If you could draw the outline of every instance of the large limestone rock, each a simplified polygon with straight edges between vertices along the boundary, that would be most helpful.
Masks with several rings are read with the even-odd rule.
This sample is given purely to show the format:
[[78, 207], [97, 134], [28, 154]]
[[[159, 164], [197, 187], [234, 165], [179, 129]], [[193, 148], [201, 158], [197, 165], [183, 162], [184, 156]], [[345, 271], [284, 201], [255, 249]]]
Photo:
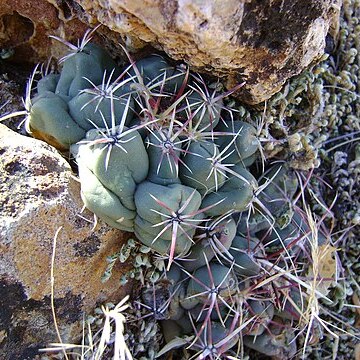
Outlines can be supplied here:
[[[0, 359], [32, 359], [37, 349], [57, 340], [50, 307], [51, 281], [50, 277], [51, 261], [55, 234], [61, 226], [57, 239], [54, 268], [55, 309], [61, 334], [64, 342], [75, 341], [81, 336], [83, 314], [93, 311], [95, 305], [108, 301], [117, 302], [124, 297], [128, 289], [119, 287], [120, 276], [127, 268], [118, 266], [114, 268], [112, 277], [107, 283], [101, 283], [101, 277], [107, 266], [106, 257], [118, 251], [128, 235], [117, 230], [111, 229], [103, 223], [99, 223], [96, 230], [92, 230], [93, 225], [79, 216], [82, 206], [79, 183], [74, 179], [69, 165], [52, 147], [40, 141], [17, 134], [0, 124], [0, 296]], [[92, 219], [91, 214], [84, 212], [82, 216]]]
[[196, 70], [227, 78], [228, 88], [243, 81], [247, 82], [239, 94], [243, 100], [252, 103], [257, 103], [267, 99], [279, 89], [289, 77], [299, 73], [315, 59], [319, 58], [324, 52], [326, 36], [331, 26], [336, 27], [336, 19], [339, 14], [341, 0], [229, 0], [225, 1], [209, 0], [205, 1], [187, 0], [109, 0], [105, 2], [100, 0], [77, 0], [86, 11], [111, 29], [123, 35], [128, 45], [135, 48], [149, 44], [163, 50], [172, 58], [185, 61]]
[[[136, 52], [148, 45], [164, 51], [172, 58], [187, 62], [194, 70], [203, 71], [223, 78], [229, 88], [246, 80], [245, 86], [236, 94], [244, 101], [255, 104], [267, 99], [279, 89], [289, 77], [299, 73], [307, 66], [323, 54], [329, 29], [332, 36], [336, 33], [337, 21], [342, 0], [229, 0], [225, 1], [209, 0], [205, 1], [189, 0], [75, 0], [70, 2], [47, 0], [3, 0], [0, 4], [0, 48], [14, 48], [15, 52], [14, 59], [34, 60], [36, 58], [44, 60], [46, 54], [58, 57], [64, 49], [54, 40], [49, 39], [47, 35], [58, 35], [70, 40], [83, 35], [85, 26], [99, 22], [105, 25], [98, 31], [112, 42], [114, 53], [120, 54], [119, 42], [125, 43], [131, 51]], [[80, 19], [88, 25], [80, 23]]]

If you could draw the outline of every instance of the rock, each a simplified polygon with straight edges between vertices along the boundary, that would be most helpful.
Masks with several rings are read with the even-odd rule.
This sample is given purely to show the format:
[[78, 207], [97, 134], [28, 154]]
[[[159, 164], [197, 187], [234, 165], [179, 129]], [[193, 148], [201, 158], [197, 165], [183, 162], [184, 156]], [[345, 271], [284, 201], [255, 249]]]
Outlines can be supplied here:
[[65, 51], [64, 46], [55, 40], [47, 37], [54, 34], [70, 41], [84, 33], [86, 26], [98, 23], [105, 24], [98, 31], [107, 38], [113, 53], [123, 55], [118, 43], [123, 42], [131, 52], [137, 52], [149, 45], [165, 52], [173, 59], [185, 61], [195, 70], [221, 77], [230, 88], [246, 80], [245, 86], [236, 94], [242, 101], [255, 104], [265, 100], [278, 91], [287, 79], [299, 73], [312, 62], [320, 58], [330, 37], [336, 36], [341, 0], [288, 0], [229, 0], [225, 2], [214, 1], [172, 0], [165, 1], [151, 0], [79, 0], [73, 1], [29, 0], [3, 0], [0, 6], [0, 47], [5, 48], [4, 57], [8, 55], [7, 48], [15, 51], [14, 58], [18, 61], [44, 60], [52, 54], [58, 59]]
[[[40, 141], [17, 134], [0, 124], [0, 313], [0, 347], [1, 359], [32, 359], [38, 348], [46, 346], [50, 342], [57, 342], [50, 304], [51, 285], [50, 272], [55, 232], [61, 227], [57, 240], [54, 267], [54, 296], [56, 316], [64, 343], [77, 341], [81, 333], [83, 314], [92, 312], [96, 305], [108, 301], [119, 302], [129, 290], [119, 287], [119, 279], [128, 268], [119, 266], [114, 268], [113, 275], [107, 283], [101, 283], [101, 278], [107, 266], [106, 257], [118, 251], [129, 235], [113, 229], [100, 222], [93, 232], [93, 225], [80, 216], [82, 205], [80, 194], [80, 185], [73, 177], [71, 169], [67, 161], [50, 146]], [[83, 216], [91, 219], [91, 214], [84, 212]]]
[[77, 0], [87, 13], [114, 31], [118, 32], [125, 38], [127, 45], [135, 49], [148, 44], [165, 51], [170, 57], [187, 62], [193, 69], [226, 78], [227, 86], [230, 88], [245, 80], [246, 84], [238, 94], [241, 100], [254, 104], [265, 100], [278, 91], [288, 78], [299, 73], [313, 61], [319, 58], [324, 52], [326, 36], [330, 27], [333, 35], [338, 22], [341, 0], [292, 0], [288, 1], [280, 0], [229, 0], [225, 2], [214, 1], [172, 0], [167, 1], [149, 0], [110, 0], [106, 2], [98, 0]]
[[[67, 50], [65, 46], [58, 41], [49, 37], [50, 35], [59, 37], [76, 44], [78, 39], [81, 38], [89, 26], [94, 27], [97, 23], [96, 19], [91, 23], [81, 7], [74, 2], [63, 1], [39, 0], [1, 0], [0, 5], [0, 61], [20, 63], [23, 67], [25, 63], [30, 63], [47, 62], [51, 57], [58, 59], [64, 55]], [[103, 44], [107, 41], [102, 41], [100, 37], [95, 36], [95, 41]], [[105, 26], [102, 31], [106, 34], [110, 32]]]

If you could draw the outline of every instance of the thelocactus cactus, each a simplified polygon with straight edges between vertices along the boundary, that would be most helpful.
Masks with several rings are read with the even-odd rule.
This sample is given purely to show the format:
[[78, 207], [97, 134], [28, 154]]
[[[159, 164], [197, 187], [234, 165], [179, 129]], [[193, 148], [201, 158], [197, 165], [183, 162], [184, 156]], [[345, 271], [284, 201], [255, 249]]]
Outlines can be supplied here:
[[[37, 136], [50, 141], [61, 149], [70, 149], [78, 165], [84, 203], [93, 212], [111, 225], [120, 229], [135, 232], [139, 240], [162, 255], [168, 255], [171, 263], [174, 257], [187, 254], [193, 244], [196, 231], [202, 227], [204, 222], [219, 218], [225, 214], [245, 210], [252, 200], [257, 183], [249, 171], [241, 165], [232, 166], [256, 153], [258, 143], [252, 125], [237, 121], [232, 123], [221, 118], [225, 95], [207, 89], [206, 84], [200, 76], [191, 76], [180, 66], [171, 66], [162, 56], [154, 55], [136, 62], [124, 69], [119, 69], [104, 51], [95, 45], [85, 42], [78, 49], [64, 58], [61, 74], [48, 74], [39, 81], [38, 93], [33, 99], [29, 119], [29, 129]], [[226, 163], [227, 156], [235, 157], [234, 164]]]
[[[28, 127], [35, 136], [45, 140], [61, 150], [68, 149], [70, 145], [76, 143], [84, 137], [87, 131], [94, 127], [93, 123], [104, 128], [104, 122], [101, 116], [103, 110], [103, 116], [108, 119], [110, 112], [109, 95], [105, 93], [101, 94], [108, 105], [106, 111], [104, 106], [97, 108], [91, 118], [87, 118], [88, 111], [87, 106], [94, 110], [93, 102], [97, 99], [96, 88], [102, 83], [106, 73], [113, 74], [116, 69], [115, 63], [105, 50], [94, 44], [88, 43], [79, 52], [73, 53], [65, 59], [62, 70], [60, 74], [49, 74], [39, 81], [38, 89], [38, 95], [33, 99], [28, 120]], [[112, 94], [116, 110], [122, 110], [127, 102], [122, 98], [127, 89], [115, 86]], [[121, 118], [120, 111], [116, 116]], [[89, 90], [84, 92], [85, 88]]]
[[229, 217], [223, 217], [211, 221], [204, 226], [204, 228], [199, 229], [197, 236], [193, 239], [197, 242], [191, 247], [191, 251], [187, 259], [182, 264], [187, 271], [192, 271], [205, 265], [215, 257], [219, 257], [225, 259], [232, 260], [232, 256], [228, 251], [236, 234], [236, 224], [233, 218]]
[[201, 200], [200, 194], [195, 190], [181, 184], [171, 184], [166, 186], [160, 185], [145, 181], [138, 186], [135, 195], [135, 202], [137, 210], [137, 216], [135, 220], [135, 233], [140, 240], [147, 245], [153, 248], [162, 255], [169, 253], [171, 261], [175, 254], [182, 254], [187, 252], [191, 246], [197, 223], [200, 223], [202, 217], [199, 211]]
[[[210, 89], [201, 76], [192, 74], [182, 66], [174, 66], [158, 54], [146, 57], [121, 70], [104, 50], [85, 40], [64, 59], [60, 74], [47, 74], [37, 82], [37, 95], [31, 97], [31, 87], [26, 102], [26, 127], [35, 136], [47, 141], [61, 150], [69, 150], [78, 166], [82, 198], [86, 207], [111, 226], [122, 230], [134, 232], [138, 240], [169, 262], [164, 275], [168, 287], [161, 293], [156, 283], [143, 294], [144, 305], [171, 335], [168, 340], [193, 333], [195, 337], [188, 345], [189, 349], [211, 359], [225, 354], [236, 355], [236, 346], [241, 334], [247, 347], [263, 352], [269, 347], [271, 353], [279, 356], [292, 355], [295, 347], [285, 350], [292, 338], [286, 334], [287, 320], [298, 321], [300, 292], [293, 282], [280, 282], [271, 287], [266, 277], [272, 270], [272, 265], [284, 264], [290, 256], [305, 257], [308, 246], [304, 240], [310, 229], [303, 215], [293, 205], [299, 185], [297, 175], [285, 165], [277, 164], [259, 177], [256, 166], [250, 167], [257, 158], [259, 143], [255, 127], [227, 108], [225, 98], [239, 87], [224, 93]], [[275, 312], [279, 326], [272, 320]], [[319, 235], [320, 243], [325, 239]]]
[[[148, 172], [149, 164], [148, 157], [141, 137], [136, 130], [130, 130], [125, 127], [118, 126], [113, 128], [107, 133], [101, 130], [95, 129], [88, 131], [85, 139], [75, 145], [72, 145], [71, 150], [75, 157], [80, 170], [79, 175], [83, 182], [82, 194], [85, 205], [106, 222], [110, 216], [112, 226], [116, 223], [116, 227], [123, 230], [133, 231], [133, 224], [136, 214], [134, 195], [138, 184], [145, 180]], [[113, 198], [116, 204], [112, 214], [108, 210], [108, 204], [104, 200], [105, 192], [108, 198]], [[93, 176], [97, 179], [90, 180]]]

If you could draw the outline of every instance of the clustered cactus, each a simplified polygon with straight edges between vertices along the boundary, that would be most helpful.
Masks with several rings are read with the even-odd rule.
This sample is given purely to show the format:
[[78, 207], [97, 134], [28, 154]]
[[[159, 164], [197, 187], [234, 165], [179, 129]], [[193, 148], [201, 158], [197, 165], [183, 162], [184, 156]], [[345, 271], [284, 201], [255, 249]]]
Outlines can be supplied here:
[[61, 74], [47, 74], [38, 82], [37, 94], [31, 101], [27, 123], [27, 127], [34, 135], [51, 143], [61, 150], [70, 150], [78, 165], [82, 196], [85, 206], [110, 225], [122, 230], [135, 232], [138, 239], [162, 255], [169, 255], [171, 261], [177, 256], [185, 255], [191, 248], [196, 230], [202, 227], [205, 222], [232, 212], [244, 211], [252, 200], [257, 183], [246, 167], [254, 161], [258, 146], [255, 128], [249, 124], [231, 117], [221, 118], [224, 94], [210, 93], [203, 79], [197, 75], [190, 75], [183, 67], [169, 65], [161, 56], [154, 55], [133, 63], [121, 72], [103, 48], [87, 42], [82, 49], [65, 57]]
[[160, 298], [154, 302], [145, 291], [143, 302], [161, 324], [169, 347], [174, 340], [182, 337], [190, 350], [199, 354], [199, 358], [217, 358], [226, 354], [236, 356], [244, 346], [280, 358], [290, 358], [296, 351], [295, 333], [291, 329], [297, 326], [306, 302], [299, 284], [283, 277], [276, 277], [273, 282], [265, 280], [272, 274], [273, 266], [286, 267], [292, 258], [306, 259], [307, 250], [306, 237], [310, 231], [303, 213], [292, 206], [299, 187], [297, 175], [283, 164], [277, 164], [257, 179], [249, 170], [258, 156], [260, 143], [255, 127], [237, 116], [236, 112], [226, 106], [224, 99], [238, 88], [222, 93], [210, 88], [200, 75], [190, 73], [184, 66], [173, 65], [157, 54], [135, 62], [129, 57], [130, 65], [121, 70], [103, 49], [85, 40], [64, 59], [61, 74], [47, 74], [37, 82], [37, 95], [28, 101], [26, 127], [33, 135], [50, 143], [62, 151], [69, 151], [77, 163], [81, 185], [81, 195], [86, 207], [112, 227], [134, 233], [142, 243], [167, 260], [167, 267], [162, 280], [166, 279], [168, 286], [167, 296], [160, 295], [156, 286], [151, 294]]
[[[290, 258], [304, 261], [309, 248], [306, 239], [310, 231], [306, 218], [301, 212], [292, 212], [291, 205], [298, 185], [295, 175], [283, 166], [274, 166], [260, 182], [268, 183], [259, 196], [263, 207], [249, 216], [247, 212], [231, 213], [209, 221], [196, 231], [192, 248], [188, 257], [177, 262], [166, 275], [171, 284], [167, 317], [161, 321], [167, 340], [177, 346], [177, 338], [195, 334], [187, 343], [188, 347], [196, 353], [199, 359], [204, 358], [216, 359], [220, 357], [235, 356], [241, 352], [243, 346], [280, 359], [290, 359], [296, 352], [295, 329], [299, 324], [307, 306], [305, 297], [296, 281], [287, 281], [282, 278], [270, 282], [266, 279], [272, 275], [273, 264], [288, 266], [286, 258]], [[262, 214], [263, 209], [271, 211], [272, 217]], [[325, 242], [325, 238], [319, 235], [319, 246]]]

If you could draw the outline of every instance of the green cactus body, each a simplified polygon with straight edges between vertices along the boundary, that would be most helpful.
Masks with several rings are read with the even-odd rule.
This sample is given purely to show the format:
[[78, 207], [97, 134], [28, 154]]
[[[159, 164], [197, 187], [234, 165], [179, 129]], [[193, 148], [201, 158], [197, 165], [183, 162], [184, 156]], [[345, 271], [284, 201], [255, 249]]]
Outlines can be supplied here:
[[236, 164], [240, 162], [245, 166], [244, 164], [248, 158], [253, 156], [257, 151], [259, 147], [259, 141], [256, 135], [256, 129], [251, 125], [245, 122], [241, 121], [223, 121], [217, 126], [216, 131], [228, 133], [233, 134], [228, 136], [221, 136], [216, 139], [216, 143], [220, 146], [220, 151], [223, 151], [227, 146], [226, 154], [231, 154], [226, 158], [227, 162]]
[[[130, 94], [130, 90], [128, 86], [125, 86], [115, 91], [112, 98], [108, 95], [103, 95], [99, 98], [98, 94], [90, 89], [87, 91], [81, 91], [68, 102], [69, 109], [69, 113], [78, 124], [87, 131], [96, 127], [102, 128], [106, 127], [110, 128], [113, 126], [111, 113], [113, 109], [114, 114], [115, 126], [120, 125], [124, 112], [128, 108], [125, 120], [125, 125], [128, 126], [133, 116], [134, 100]], [[129, 96], [131, 101], [127, 104]], [[114, 104], [112, 109], [111, 100]]]
[[[171, 246], [171, 229], [162, 234], [159, 238], [158, 236], [161, 230], [162, 229], [153, 227], [153, 224], [146, 222], [147, 227], [144, 224], [144, 220], [138, 216], [135, 219], [134, 231], [137, 238], [145, 245], [151, 248], [158, 253], [165, 256], [169, 253]], [[188, 252], [192, 244], [188, 236], [179, 232], [176, 237], [175, 254], [184, 254]], [[150, 228], [151, 226], [151, 231], [146, 231]]]
[[183, 308], [187, 310], [190, 310], [194, 308], [198, 305], [199, 305], [201, 301], [200, 300], [197, 296], [193, 297], [185, 297], [181, 299], [180, 303]]
[[184, 268], [188, 271], [193, 271], [205, 265], [207, 261], [210, 261], [215, 255], [215, 253], [213, 249], [210, 245], [206, 238], [191, 247], [191, 252], [189, 258], [184, 262], [183, 263]]
[[33, 99], [29, 119], [29, 127], [34, 137], [44, 140], [55, 147], [60, 150], [65, 150], [69, 149], [70, 145], [79, 141], [85, 136], [86, 131], [76, 123], [69, 114], [67, 103], [62, 98], [51, 92], [46, 91]]
[[[196, 305], [200, 302], [205, 304], [209, 303], [212, 296], [211, 294], [216, 290], [217, 296], [221, 296], [223, 298], [228, 298], [235, 293], [238, 287], [238, 283], [236, 277], [228, 267], [215, 263], [210, 263], [209, 267], [204, 266], [196, 270], [189, 282], [186, 292], [187, 299], [196, 299], [197, 301]], [[184, 300], [181, 305], [184, 307]]]
[[183, 279], [185, 274], [182, 270], [181, 267], [176, 264], [172, 264], [174, 265], [166, 272], [166, 279], [168, 280], [176, 287], [179, 282]]
[[[153, 223], [143, 219], [142, 217], [138, 215], [136, 219], [136, 228], [137, 234], [141, 237], [139, 238], [149, 237], [146, 241], [148, 247], [149, 240], [151, 242], [153, 241], [152, 240], [156, 238], [156, 237], [162, 229], [159, 225], [159, 228], [155, 227]], [[171, 240], [172, 234], [172, 229], [170, 226], [168, 229], [161, 234], [161, 238], [159, 239], [167, 241]], [[181, 235], [182, 238], [182, 235], [178, 234], [178, 239]]]
[[[285, 247], [292, 251], [294, 247], [300, 243], [304, 246], [308, 246], [308, 240], [312, 233], [310, 228], [306, 220], [299, 213], [295, 212], [292, 217], [291, 221], [288, 225], [283, 228], [276, 226], [270, 229], [271, 231], [267, 230], [259, 233], [259, 237], [263, 237], [263, 243], [273, 249]], [[325, 244], [327, 241], [326, 237], [318, 230], [317, 236], [317, 240], [318, 246]]]
[[[71, 150], [76, 157], [78, 163], [81, 163], [94, 173], [94, 174], [105, 187], [116, 195], [124, 206], [130, 210], [135, 210], [134, 194], [137, 185], [145, 180], [148, 172], [149, 164], [148, 157], [143, 143], [141, 137], [137, 131], [133, 131], [120, 139], [116, 138], [104, 138], [105, 130], [100, 130], [94, 129], [87, 132], [84, 142], [80, 144], [72, 146]], [[107, 143], [101, 142], [102, 140], [111, 141]], [[118, 127], [113, 130], [118, 131]]]
[[248, 326], [244, 331], [247, 335], [256, 336], [263, 334], [266, 329], [271, 321], [274, 315], [274, 307], [272, 303], [268, 301], [256, 300], [248, 300], [249, 311], [252, 316], [256, 316], [256, 319], [248, 325]]
[[240, 212], [246, 210], [253, 198], [254, 190], [257, 186], [256, 179], [252, 176], [250, 172], [241, 166], [238, 165], [231, 168], [237, 175], [230, 175], [229, 178], [222, 187], [218, 191], [205, 196], [202, 203], [202, 208], [212, 207], [205, 211], [207, 215], [216, 217], [229, 212]]
[[[294, 171], [290, 170], [286, 165], [281, 164], [277, 164], [263, 175], [259, 183], [264, 184], [266, 180], [270, 183], [266, 187], [258, 196], [259, 200], [264, 203], [264, 204], [274, 217], [279, 217], [284, 214], [284, 204], [288, 205], [298, 189], [298, 180]], [[283, 223], [286, 225], [291, 221], [292, 215], [289, 215], [288, 220]]]
[[[148, 236], [150, 236], [152, 240], [157, 237], [157, 235], [165, 228], [161, 226], [154, 226], [154, 224], [145, 220], [139, 216], [137, 216], [136, 221], [136, 227], [139, 231], [139, 235], [141, 234]], [[166, 230], [162, 232], [160, 237], [158, 238], [166, 241], [170, 241], [172, 240], [173, 232], [173, 227], [169, 226]], [[178, 240], [184, 240], [185, 244], [188, 240], [189, 236], [181, 231], [179, 230], [177, 237]], [[200, 216], [199, 219], [200, 221]], [[170, 220], [169, 223], [170, 225]]]
[[252, 239], [248, 239], [244, 237], [240, 236], [235, 236], [231, 245], [229, 252], [233, 256], [234, 266], [234, 270], [238, 275], [243, 276], [252, 276], [256, 275], [260, 273], [261, 269], [255, 258], [254, 249], [258, 248], [259, 242]]
[[115, 63], [105, 50], [94, 44], [87, 44], [83, 50], [67, 58], [64, 63], [60, 78], [57, 84], [55, 93], [67, 96], [71, 98], [75, 97], [80, 91], [89, 87], [89, 80], [96, 85], [100, 84], [103, 78], [105, 69], [109, 73], [117, 67]]
[[[218, 309], [214, 309], [211, 311], [210, 318], [212, 320], [218, 321], [221, 320], [232, 318], [233, 313], [230, 311], [228, 307], [221, 303], [219, 304], [218, 305]], [[192, 318], [196, 320], [196, 323], [201, 323], [205, 321], [208, 316], [208, 312], [206, 308], [202, 303], [200, 303], [193, 308], [189, 310], [190, 315], [191, 313]]]
[[[136, 62], [136, 66], [144, 83], [144, 85], [150, 88], [154, 86], [157, 91], [161, 90], [173, 94], [181, 87], [185, 78], [185, 72], [174, 67], [169, 64], [160, 56], [156, 55], [152, 55]], [[136, 82], [140, 80], [135, 78], [137, 75], [135, 69], [129, 69], [129, 76], [135, 77], [134, 81]]]
[[[180, 184], [172, 184], [165, 186], [153, 183], [148, 181], [144, 181], [138, 187], [135, 193], [135, 201], [138, 215], [135, 221], [135, 232], [141, 240], [145, 241], [147, 246], [155, 247], [156, 242], [160, 241], [160, 243], [167, 242], [169, 246], [161, 245], [162, 248], [166, 247], [165, 253], [176, 235], [176, 245], [175, 254], [179, 254], [190, 248], [195, 231], [197, 222], [200, 222], [203, 216], [197, 213], [201, 203], [201, 196], [196, 190]], [[196, 221], [187, 222], [187, 216]], [[156, 229], [157, 235], [153, 234]], [[150, 237], [145, 240], [145, 236]], [[164, 254], [164, 251], [159, 252]], [[175, 234], [173, 233], [177, 229]]]
[[[300, 236], [300, 232], [296, 225], [290, 224], [282, 230], [278, 227], [274, 227], [270, 234], [268, 229], [263, 231], [259, 233], [259, 237], [264, 238], [263, 242], [268, 248], [275, 249], [285, 247], [290, 243]], [[260, 235], [265, 234], [262, 236]]]
[[244, 159], [242, 159], [240, 163], [243, 167], [248, 168], [255, 163], [259, 156], [258, 152], [255, 152], [254, 154]]
[[223, 245], [225, 249], [229, 249], [230, 246], [236, 234], [236, 229], [237, 229], [235, 220], [234, 219], [230, 217], [231, 218], [225, 218], [220, 221], [216, 221], [214, 225], [210, 225], [210, 229], [208, 231], [208, 236], [215, 237], [216, 237], [219, 242]]
[[134, 231], [134, 219], [137, 213], [124, 207], [118, 197], [104, 186], [94, 174], [85, 166], [80, 163], [79, 166], [79, 173], [80, 179], [84, 179], [81, 183], [81, 196], [85, 206], [109, 225], [115, 228], [125, 231]]
[[36, 88], [39, 95], [44, 93], [48, 91], [55, 93], [57, 84], [60, 78], [60, 74], [55, 74], [51, 73], [41, 78], [38, 82]]
[[299, 239], [304, 235], [306, 239], [306, 235], [310, 230], [309, 226], [305, 222], [303, 218], [302, 218], [300, 214], [294, 213], [291, 221], [286, 227], [282, 228], [278, 227], [274, 227], [271, 232], [267, 230], [260, 232], [260, 237], [263, 232], [262, 238], [264, 238], [263, 243], [268, 246], [275, 247], [281, 247], [286, 246], [297, 239]]
[[[212, 342], [217, 349], [215, 353], [220, 355], [229, 350], [237, 344], [239, 340], [240, 335], [238, 334], [231, 336], [230, 326], [229, 325], [227, 321], [225, 328], [220, 322], [212, 322], [211, 325], [211, 330]], [[223, 342], [224, 338], [228, 338], [228, 341], [224, 344], [220, 346], [218, 344]]]
[[214, 129], [219, 124], [221, 110], [223, 106], [223, 102], [219, 98], [216, 102], [212, 102], [212, 99], [207, 98], [196, 91], [193, 91], [186, 99], [183, 105], [186, 109], [182, 115], [187, 117], [192, 116], [192, 127], [198, 131], [203, 131], [205, 130], [210, 131]]
[[184, 308], [182, 308], [180, 304], [180, 300], [183, 298], [183, 294], [185, 291], [185, 287], [180, 284], [176, 287], [172, 287], [175, 288], [175, 292], [172, 297], [169, 307], [169, 318], [172, 320], [178, 320], [185, 316], [186, 316], [185, 313]]
[[197, 189], [202, 194], [213, 192], [222, 187], [225, 181], [225, 177], [223, 173], [213, 171], [213, 163], [212, 159], [219, 155], [219, 151], [214, 143], [207, 141], [201, 141], [197, 142], [191, 142], [185, 154], [182, 158], [183, 163], [180, 164], [180, 176], [182, 183]]
[[284, 304], [281, 309], [276, 309], [276, 315], [284, 320], [297, 321], [302, 317], [304, 312], [305, 312], [308, 305], [306, 299], [305, 294], [301, 294], [297, 288], [291, 288], [287, 294], [288, 298], [286, 299]]
[[256, 212], [249, 217], [246, 215], [242, 216], [238, 223], [237, 230], [238, 235], [244, 236], [244, 237], [248, 236], [252, 236], [256, 237], [258, 233], [262, 233], [263, 229], [264, 230], [268, 231], [271, 224], [271, 220], [266, 218], [262, 212]]
[[180, 151], [175, 144], [180, 141], [178, 138], [170, 139], [161, 131], [155, 131], [150, 133], [145, 141], [147, 145], [147, 151], [149, 158], [150, 164], [148, 176], [148, 180], [156, 184], [165, 185], [180, 183], [180, 180], [178, 176], [178, 160], [180, 157]]
[[[259, 187], [256, 180], [247, 169], [257, 158], [259, 146], [255, 127], [244, 122], [220, 120], [224, 104], [222, 99], [230, 93], [220, 94], [212, 93], [200, 76], [191, 75], [192, 82], [186, 84], [189, 74], [167, 63], [162, 57], [153, 56], [137, 61], [124, 78], [111, 81], [117, 66], [106, 52], [95, 45], [87, 44], [78, 52], [67, 56], [61, 74], [48, 74], [37, 83], [38, 95], [32, 99], [28, 125], [35, 135], [63, 150], [70, 149], [78, 164], [82, 198], [86, 207], [112, 227], [133, 232], [141, 242], [165, 258], [169, 259], [167, 271], [161, 281], [167, 284], [166, 292], [153, 294], [152, 289], [142, 297], [142, 301], [169, 332], [169, 339], [196, 331], [197, 336], [190, 348], [205, 357], [220, 357], [239, 342], [240, 331], [237, 331], [239, 307], [246, 311], [245, 320], [254, 315], [253, 321], [242, 329], [247, 346], [274, 356], [292, 355], [294, 350], [286, 334], [273, 327], [274, 310], [280, 322], [298, 320], [299, 294], [290, 290], [289, 295], [294, 302], [285, 299], [282, 308], [275, 310], [272, 303], [252, 297], [239, 297], [249, 289], [243, 283], [253, 283], [252, 277], [262, 276], [261, 258], [266, 258], [269, 243], [278, 247], [281, 240], [286, 245], [310, 229], [299, 216], [293, 213], [290, 205], [298, 187], [297, 178], [289, 168], [276, 166], [262, 177], [262, 183], [271, 178], [270, 183], [258, 194]], [[247, 210], [253, 200], [253, 209], [258, 211], [236, 223], [232, 215]], [[156, 303], [166, 306], [156, 309]]]
[[139, 118], [135, 116], [129, 122], [128, 128], [136, 128], [138, 132], [143, 140], [144, 144], [149, 132], [144, 123]]
[[229, 249], [236, 234], [236, 224], [233, 218], [229, 218], [221, 221], [213, 226], [211, 226], [202, 234], [198, 236], [198, 240], [195, 245], [192, 246], [190, 255], [182, 264], [187, 271], [193, 271], [209, 263], [215, 256], [218, 256], [227, 258], [227, 254], [224, 253]]
[[[274, 325], [271, 324], [268, 328], [268, 332], [264, 332], [264, 333], [258, 336], [244, 336], [243, 339], [244, 345], [250, 348], [268, 356], [271, 356], [277, 359], [289, 359], [293, 358], [296, 353], [296, 341], [294, 341], [295, 336], [296, 336], [295, 332], [289, 330], [285, 323], [282, 327], [275, 323]], [[281, 319], [276, 318], [275, 322], [280, 322], [281, 325]]]
[[[192, 347], [193, 350], [202, 351], [202, 355], [198, 359], [204, 359], [208, 358], [213, 359], [217, 359], [222, 358], [221, 355], [228, 351], [238, 343], [239, 339], [239, 334], [231, 335], [230, 329], [231, 325], [228, 320], [225, 325], [217, 321], [211, 321], [206, 324], [205, 330], [201, 333], [200, 338]], [[200, 332], [202, 327], [200, 324], [197, 328], [197, 331]], [[226, 343], [223, 339], [227, 339]]]
[[[192, 200], [185, 209], [183, 214], [188, 214], [199, 209], [201, 201], [200, 194], [195, 190], [189, 187], [179, 184], [171, 184], [167, 186], [158, 185], [148, 181], [144, 181], [139, 185], [135, 194], [135, 200], [137, 207], [138, 215], [150, 223], [155, 224], [164, 221], [169, 214], [169, 211], [161, 206], [154, 198], [158, 199], [162, 202], [165, 203], [168, 208], [175, 212], [179, 210], [190, 196], [194, 193]], [[156, 212], [164, 213], [167, 216], [160, 215]]]

